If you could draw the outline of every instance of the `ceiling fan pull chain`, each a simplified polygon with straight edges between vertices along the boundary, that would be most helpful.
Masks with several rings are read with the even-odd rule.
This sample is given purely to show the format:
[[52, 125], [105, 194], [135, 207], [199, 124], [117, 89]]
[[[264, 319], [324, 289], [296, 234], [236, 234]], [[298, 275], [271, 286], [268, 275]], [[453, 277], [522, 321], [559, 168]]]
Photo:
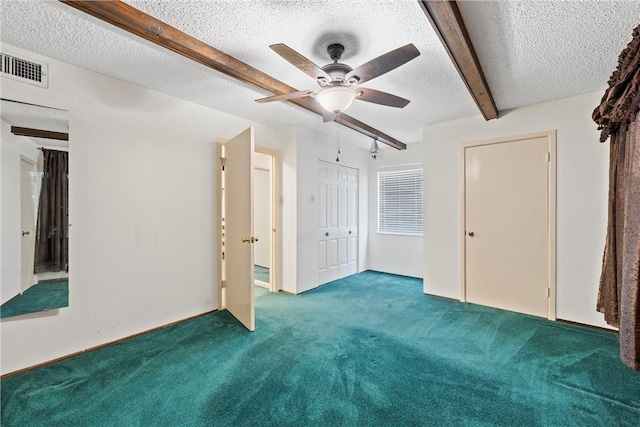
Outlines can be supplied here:
[[339, 155], [341, 154], [340, 145], [340, 113], [338, 113], [335, 122], [336, 122], [337, 146], [337, 155], [336, 162], [340, 162]]

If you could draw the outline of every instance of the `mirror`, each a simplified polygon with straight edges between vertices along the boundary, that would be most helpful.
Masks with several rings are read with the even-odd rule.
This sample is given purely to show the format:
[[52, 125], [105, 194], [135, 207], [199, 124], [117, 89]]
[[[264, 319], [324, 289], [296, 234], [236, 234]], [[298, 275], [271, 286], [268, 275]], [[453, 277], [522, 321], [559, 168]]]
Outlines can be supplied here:
[[273, 183], [272, 176], [272, 156], [261, 152], [254, 152], [254, 196], [253, 200], [254, 210], [254, 235], [260, 238], [254, 245], [254, 275], [255, 285], [259, 286], [268, 290], [273, 291], [272, 256], [272, 244], [271, 240], [272, 234], [272, 199], [273, 195], [272, 188]]
[[1, 301], [0, 317], [4, 318], [67, 307], [68, 301], [68, 111], [11, 100], [2, 98], [0, 107], [1, 127], [1, 227], [2, 241], [0, 265], [1, 269], [0, 292]]

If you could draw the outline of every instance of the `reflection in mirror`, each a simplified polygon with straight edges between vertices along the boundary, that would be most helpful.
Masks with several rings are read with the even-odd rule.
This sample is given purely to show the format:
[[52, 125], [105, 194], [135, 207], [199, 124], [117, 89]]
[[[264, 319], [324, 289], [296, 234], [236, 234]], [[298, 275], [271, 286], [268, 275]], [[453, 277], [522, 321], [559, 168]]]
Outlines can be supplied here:
[[272, 157], [266, 153], [254, 152], [254, 196], [253, 200], [254, 208], [254, 235], [259, 238], [254, 245], [254, 275], [255, 285], [272, 290], [272, 280], [271, 267], [272, 257], [271, 250], [272, 246], [271, 241], [272, 217], [271, 219], [272, 179]]
[[1, 318], [60, 308], [68, 307], [68, 111], [3, 99], [0, 106], [1, 126], [1, 208], [1, 232], [2, 236], [0, 293], [1, 301], [0, 314]]

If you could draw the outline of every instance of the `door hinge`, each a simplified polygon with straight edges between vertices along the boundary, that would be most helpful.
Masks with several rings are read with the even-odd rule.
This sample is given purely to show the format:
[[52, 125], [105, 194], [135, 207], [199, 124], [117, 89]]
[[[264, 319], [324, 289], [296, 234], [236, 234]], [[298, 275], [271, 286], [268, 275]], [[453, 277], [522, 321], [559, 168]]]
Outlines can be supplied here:
[[550, 288], [547, 288], [547, 296], [549, 299], [550, 295]]
[[226, 287], [226, 281], [222, 280], [224, 281], [221, 281], [221, 287], [224, 288]]
[[220, 158], [221, 162], [222, 171], [226, 170], [225, 169], [226, 163], [226, 157], [222, 157]]
[[551, 154], [549, 151], [547, 154], [547, 162], [550, 162], [551, 158]]

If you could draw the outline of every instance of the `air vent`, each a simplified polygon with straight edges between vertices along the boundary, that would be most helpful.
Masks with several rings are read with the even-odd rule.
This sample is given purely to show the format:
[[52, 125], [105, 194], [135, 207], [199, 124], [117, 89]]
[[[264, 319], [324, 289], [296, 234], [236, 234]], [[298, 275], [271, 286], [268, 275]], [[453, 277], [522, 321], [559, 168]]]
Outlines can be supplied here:
[[0, 74], [4, 77], [31, 84], [46, 88], [48, 87], [48, 67], [47, 63], [28, 60], [3, 53], [0, 53], [1, 60], [0, 63]]

